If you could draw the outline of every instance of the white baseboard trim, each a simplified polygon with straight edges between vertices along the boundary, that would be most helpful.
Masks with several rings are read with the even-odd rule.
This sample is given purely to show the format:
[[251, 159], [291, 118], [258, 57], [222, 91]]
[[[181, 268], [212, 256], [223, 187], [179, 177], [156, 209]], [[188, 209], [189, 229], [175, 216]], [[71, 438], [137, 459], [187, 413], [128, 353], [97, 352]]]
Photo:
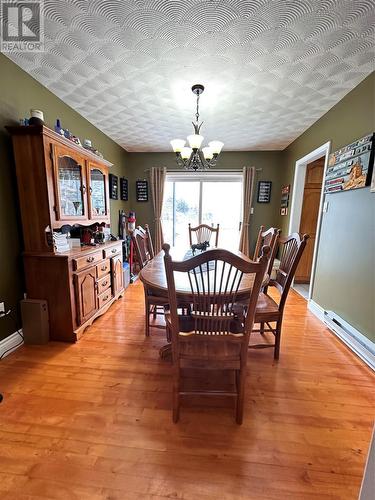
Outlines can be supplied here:
[[327, 313], [331, 311], [326, 311], [317, 303], [310, 299], [308, 302], [308, 309], [321, 321], [328, 327], [330, 331], [334, 334], [351, 349], [352, 352], [362, 359], [371, 369], [375, 371], [375, 359], [373, 343], [362, 334], [346, 323], [345, 321], [341, 320], [345, 327], [347, 327], [348, 331], [341, 328], [332, 321]]
[[323, 322], [324, 322], [324, 309], [318, 304], [311, 299], [309, 299], [308, 302], [308, 309], [319, 319]]
[[22, 336], [22, 329], [20, 329], [4, 339], [0, 341], [0, 359], [3, 359], [10, 354], [24, 343]]

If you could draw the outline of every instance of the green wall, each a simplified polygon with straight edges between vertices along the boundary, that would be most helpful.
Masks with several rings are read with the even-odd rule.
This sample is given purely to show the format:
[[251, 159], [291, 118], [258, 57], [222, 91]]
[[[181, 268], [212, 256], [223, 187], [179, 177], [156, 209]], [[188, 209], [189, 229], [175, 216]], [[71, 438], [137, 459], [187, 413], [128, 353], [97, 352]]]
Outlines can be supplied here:
[[[24, 291], [21, 253], [22, 249], [22, 232], [20, 226], [13, 157], [10, 137], [4, 129], [5, 125], [18, 123], [18, 119], [29, 115], [30, 108], [43, 109], [47, 126], [53, 127], [56, 117], [60, 118], [63, 125], [81, 138], [90, 138], [94, 144], [114, 166], [111, 172], [129, 178], [129, 203], [111, 201], [111, 217], [112, 231], [117, 234], [118, 209], [123, 208], [136, 210], [138, 224], [150, 223], [153, 227], [153, 213], [151, 200], [147, 203], [137, 203], [135, 199], [135, 179], [149, 178], [149, 169], [154, 166], [166, 166], [168, 170], [176, 170], [174, 153], [128, 153], [8, 59], [0, 53], [0, 237], [2, 243], [0, 253], [0, 301], [5, 301], [7, 307], [16, 311]], [[361, 190], [329, 195], [330, 207], [323, 219], [320, 250], [318, 256], [316, 280], [312, 298], [325, 309], [332, 309], [367, 336], [374, 339], [375, 267], [375, 239], [374, 214], [375, 196], [366, 188]], [[245, 166], [254, 166], [263, 170], [257, 174], [256, 180], [269, 180], [273, 181], [271, 203], [262, 205], [253, 200], [254, 212], [251, 221], [251, 246], [253, 247], [259, 225], [280, 226], [287, 234], [289, 219], [279, 215], [281, 185], [292, 183], [296, 161], [327, 141], [332, 140], [332, 151], [375, 129], [375, 116], [374, 101], [375, 79], [374, 72], [289, 146], [283, 151], [235, 152], [222, 152], [217, 169], [238, 170]], [[0, 339], [16, 330], [11, 320], [2, 318], [0, 322]], [[225, 200], [229, 208], [231, 200]]]
[[[313, 300], [325, 309], [334, 311], [371, 340], [375, 341], [375, 194], [368, 188], [326, 195], [326, 199], [329, 203], [328, 210], [323, 216], [313, 295]], [[373, 73], [360, 84], [288, 147], [284, 152], [285, 183], [293, 184], [293, 179], [296, 161], [326, 142], [331, 140], [331, 152], [375, 130], [375, 73]], [[289, 220], [283, 217], [283, 234], [287, 233]]]
[[[22, 232], [19, 217], [16, 182], [11, 140], [4, 126], [18, 123], [20, 117], [28, 117], [30, 108], [40, 109], [44, 111], [46, 125], [53, 128], [56, 118], [60, 118], [63, 126], [69, 128], [73, 133], [81, 138], [90, 138], [92, 142], [114, 166], [111, 170], [115, 174], [125, 176], [127, 172], [127, 152], [63, 102], [2, 54], [0, 54], [0, 203], [0, 302], [5, 302], [7, 308], [17, 311], [19, 302], [23, 297], [24, 290], [22, 260], [21, 256], [22, 248]], [[118, 210], [125, 207], [124, 202], [111, 200], [111, 218], [112, 232], [117, 233]], [[16, 330], [14, 321], [9, 318], [0, 318], [0, 340]]]
[[[263, 170], [261, 172], [257, 172], [253, 203], [254, 213], [251, 218], [250, 237], [250, 246], [254, 247], [258, 229], [261, 224], [269, 227], [279, 225], [279, 212], [283, 172], [282, 167], [282, 151], [256, 151], [252, 152], [222, 152], [215, 170], [241, 170], [245, 166], [254, 166]], [[137, 225], [148, 223], [153, 230], [154, 224], [154, 219], [151, 196], [149, 192], [149, 202], [136, 202], [135, 191], [135, 180], [140, 179], [149, 179], [149, 171], [151, 167], [164, 166], [169, 170], [178, 170], [175, 159], [175, 153], [129, 153], [129, 194], [130, 208], [136, 211]], [[272, 180], [271, 202], [267, 204], [258, 204], [256, 200], [257, 180]], [[231, 199], [223, 200], [230, 211]], [[194, 179], [194, 171], [189, 174]]]

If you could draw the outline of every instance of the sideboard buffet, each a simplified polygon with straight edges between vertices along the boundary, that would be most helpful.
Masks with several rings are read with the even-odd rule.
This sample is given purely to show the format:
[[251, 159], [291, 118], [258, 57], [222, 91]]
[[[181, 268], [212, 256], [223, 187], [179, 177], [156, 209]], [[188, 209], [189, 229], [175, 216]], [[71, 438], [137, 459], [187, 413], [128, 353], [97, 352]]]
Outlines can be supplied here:
[[20, 208], [23, 231], [24, 251], [23, 257], [27, 298], [47, 300], [49, 309], [50, 339], [71, 342], [78, 340], [87, 326], [96, 318], [106, 312], [110, 305], [123, 294], [122, 241], [112, 241], [94, 246], [82, 246], [57, 254], [50, 235], [65, 225], [89, 227], [96, 223], [109, 225], [110, 221], [109, 186], [108, 182], [110, 163], [44, 126], [18, 126], [7, 128], [12, 137], [16, 169]]

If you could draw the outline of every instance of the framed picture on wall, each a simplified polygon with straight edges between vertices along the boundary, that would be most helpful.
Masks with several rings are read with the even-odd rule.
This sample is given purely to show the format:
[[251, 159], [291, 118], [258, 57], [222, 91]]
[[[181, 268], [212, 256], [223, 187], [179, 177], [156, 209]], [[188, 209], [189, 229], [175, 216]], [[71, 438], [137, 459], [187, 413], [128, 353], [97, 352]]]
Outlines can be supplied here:
[[373, 168], [371, 183], [371, 186], [370, 191], [374, 193], [375, 193], [375, 165]]
[[288, 208], [286, 207], [282, 208], [280, 210], [280, 215], [285, 216], [288, 214]]
[[126, 178], [122, 177], [120, 179], [120, 194], [121, 200], [126, 201], [128, 201], [128, 181]]
[[146, 180], [137, 180], [136, 183], [136, 198], [137, 202], [147, 202], [148, 200], [148, 181]]
[[259, 181], [258, 184], [257, 202], [260, 203], [270, 203], [272, 182], [270, 181]]
[[117, 176], [113, 174], [109, 174], [109, 190], [110, 198], [116, 200], [118, 199], [118, 178]]

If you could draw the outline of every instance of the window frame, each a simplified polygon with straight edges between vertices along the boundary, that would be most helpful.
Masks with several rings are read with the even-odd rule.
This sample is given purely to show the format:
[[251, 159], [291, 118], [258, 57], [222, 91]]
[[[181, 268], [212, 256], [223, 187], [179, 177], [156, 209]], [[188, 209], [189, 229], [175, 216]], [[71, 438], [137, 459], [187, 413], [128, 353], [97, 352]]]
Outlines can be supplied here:
[[[173, 182], [173, 223], [172, 221], [173, 229], [173, 245], [175, 245], [175, 182], [199, 182], [199, 200], [198, 221], [198, 225], [202, 224], [202, 206], [203, 184], [205, 182], [240, 182], [242, 187], [243, 181], [243, 175], [241, 171], [219, 172], [220, 171], [212, 172], [189, 172], [184, 171], [180, 172], [167, 172], [165, 182]], [[240, 227], [243, 219], [243, 189], [241, 189], [240, 220]]]

